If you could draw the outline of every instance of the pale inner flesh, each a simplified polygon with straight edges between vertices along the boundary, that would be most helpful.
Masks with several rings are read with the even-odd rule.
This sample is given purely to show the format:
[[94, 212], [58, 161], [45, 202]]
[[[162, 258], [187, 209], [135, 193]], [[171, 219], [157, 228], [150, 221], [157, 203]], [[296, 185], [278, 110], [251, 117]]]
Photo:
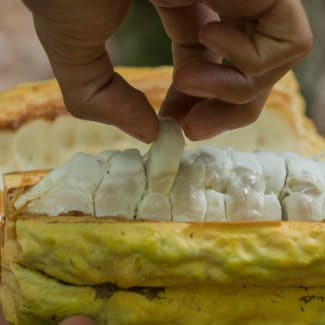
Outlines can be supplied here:
[[278, 221], [282, 220], [297, 221], [303, 220], [320, 221], [324, 219], [325, 170], [324, 162], [303, 157], [293, 153], [251, 152], [235, 151], [229, 148], [219, 148], [206, 146], [184, 151], [185, 142], [182, 132], [172, 119], [161, 119], [159, 136], [151, 146], [147, 154], [142, 156], [136, 148], [123, 151], [106, 151], [96, 155], [77, 154], [64, 164], [51, 172], [40, 182], [19, 197], [15, 204], [15, 208], [24, 208], [27, 213], [55, 216], [67, 214], [73, 211], [98, 217], [123, 217], [129, 220], [144, 220], [190, 222], [236, 221]]

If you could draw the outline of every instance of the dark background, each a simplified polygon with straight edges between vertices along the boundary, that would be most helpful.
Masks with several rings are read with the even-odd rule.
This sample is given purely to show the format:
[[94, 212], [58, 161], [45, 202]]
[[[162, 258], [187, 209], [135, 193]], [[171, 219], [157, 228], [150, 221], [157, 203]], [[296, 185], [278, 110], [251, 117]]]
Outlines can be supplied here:
[[[10, 87], [20, 82], [37, 80], [49, 78], [53, 76], [48, 62], [43, 50], [40, 45], [34, 31], [30, 14], [19, 0], [0, 0], [0, 91]], [[107, 45], [115, 65], [152, 66], [171, 64], [170, 42], [164, 32], [157, 14], [148, 0], [135, 0], [128, 17], [115, 36]], [[313, 30], [315, 42], [314, 48], [306, 58], [294, 68], [302, 88], [302, 92], [307, 102], [307, 112], [314, 120], [319, 130], [325, 135], [325, 35], [325, 0], [304, 0], [303, 2]]]

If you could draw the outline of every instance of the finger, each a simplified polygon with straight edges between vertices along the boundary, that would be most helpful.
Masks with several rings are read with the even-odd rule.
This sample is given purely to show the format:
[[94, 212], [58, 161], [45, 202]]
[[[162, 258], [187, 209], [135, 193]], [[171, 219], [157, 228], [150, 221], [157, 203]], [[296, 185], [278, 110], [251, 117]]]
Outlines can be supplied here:
[[269, 72], [264, 75], [254, 77], [245, 75], [235, 68], [210, 62], [197, 61], [190, 64], [185, 65], [177, 71], [174, 77], [174, 83], [176, 88], [180, 91], [191, 96], [198, 96], [206, 98], [215, 98], [221, 101], [229, 102], [235, 104], [242, 104], [250, 102], [256, 97], [268, 88], [272, 87], [275, 82], [279, 79], [292, 67], [293, 63], [286, 64]]
[[214, 136], [223, 132], [244, 126], [254, 122], [258, 117], [268, 96], [270, 90], [268, 90], [249, 103], [241, 105], [227, 103], [214, 99], [210, 99], [200, 102], [194, 106], [184, 122], [183, 129], [187, 137], [192, 140], [201, 140], [213, 137]]
[[109, 83], [99, 90], [91, 97], [83, 101], [76, 99], [72, 99], [71, 105], [69, 105], [69, 95], [66, 101], [67, 105], [74, 108], [73, 114], [80, 118], [96, 121], [116, 126], [122, 130], [142, 141], [149, 143], [153, 141], [156, 137], [158, 132], [158, 121], [157, 116], [144, 94], [131, 86], [118, 74], [114, 73]]
[[262, 74], [303, 56], [308, 52], [312, 45], [312, 33], [303, 9], [300, 2], [296, 0], [284, 0], [282, 1], [275, 1], [274, 5], [263, 13], [262, 15], [256, 18], [254, 24], [250, 24], [250, 33], [240, 30], [229, 24], [220, 22], [209, 24], [203, 27], [200, 33], [200, 38], [202, 43], [215, 52], [220, 53], [245, 74], [255, 75]]
[[180, 127], [183, 127], [183, 123], [186, 116], [193, 106], [201, 100], [201, 98], [190, 96], [176, 90], [173, 84], [169, 89], [167, 93], [166, 97], [162, 104], [159, 112], [159, 116], [169, 117], [172, 116], [176, 121]]
[[[193, 1], [185, 3], [179, 7], [167, 8], [167, 1], [153, 1], [162, 20], [167, 33], [172, 40], [173, 56], [174, 66], [176, 73], [178, 68], [185, 64], [199, 59], [214, 62], [220, 62], [222, 58], [218, 55], [209, 50], [200, 44], [199, 39], [199, 31], [205, 24], [219, 20], [218, 15], [213, 11], [204, 5]], [[181, 126], [186, 115], [190, 110], [194, 104], [201, 99], [179, 93], [172, 84], [163, 103], [159, 114], [162, 116], [173, 116]]]
[[181, 6], [173, 8], [167, 8], [159, 6], [160, 1], [153, 1], [153, 2], [162, 20], [165, 30], [172, 41], [174, 66], [176, 69], [183, 64], [198, 58], [208, 60], [214, 62], [221, 60], [219, 56], [206, 48], [199, 42], [199, 31], [204, 25], [210, 22], [218, 21], [219, 19], [218, 15], [212, 10], [203, 4], [194, 2], [192, 4], [185, 6]]
[[252, 1], [230, 0], [225, 1], [215, 0], [201, 0], [205, 3], [215, 11], [219, 13], [221, 16], [233, 18], [243, 18], [243, 17], [247, 18], [256, 17], [261, 15], [270, 8], [272, 7], [277, 0], [258, 0]]
[[[71, 24], [34, 15], [35, 25], [40, 39], [48, 55], [61, 88], [67, 109], [76, 117], [114, 125], [133, 136], [145, 142], [152, 142], [157, 135], [158, 129], [157, 117], [144, 95], [132, 87], [121, 77], [113, 72], [113, 68], [104, 46], [105, 39], [116, 29], [119, 20], [115, 17], [116, 23], [107, 22], [101, 26], [100, 22], [92, 21], [88, 23], [100, 25], [99, 29], [89, 27], [88, 31], [83, 22], [75, 21]], [[116, 5], [115, 14], [122, 19], [125, 14], [125, 7]], [[94, 35], [96, 30], [100, 36]], [[109, 16], [115, 13], [110, 11]]]
[[86, 317], [80, 316], [74, 316], [76, 317], [71, 317], [64, 320], [60, 323], [58, 324], [61, 325], [92, 325], [96, 324], [90, 319]]

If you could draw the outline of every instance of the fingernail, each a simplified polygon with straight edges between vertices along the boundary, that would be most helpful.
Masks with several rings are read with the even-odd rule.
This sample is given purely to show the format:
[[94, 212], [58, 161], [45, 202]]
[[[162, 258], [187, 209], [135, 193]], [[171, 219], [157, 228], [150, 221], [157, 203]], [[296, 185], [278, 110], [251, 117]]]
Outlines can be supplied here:
[[148, 129], [146, 133], [142, 132], [144, 130], [126, 128], [125, 129], [121, 129], [126, 132], [133, 137], [143, 142], [148, 144], [154, 141], [158, 134], [158, 130], [148, 133], [149, 132]]
[[214, 126], [213, 129], [209, 128], [208, 129], [203, 126], [199, 127], [201, 126], [196, 125], [195, 121], [189, 122], [191, 121], [186, 121], [186, 123], [184, 123], [184, 132], [185, 134], [190, 140], [195, 141], [203, 140], [211, 138], [223, 133], [227, 131], [229, 129], [222, 126]]
[[227, 131], [226, 129], [222, 128], [212, 131], [208, 132], [200, 131], [195, 131], [188, 134], [185, 131], [186, 136], [193, 141], [205, 140], [211, 138], [212, 138], [223, 133]]
[[182, 92], [192, 96], [206, 98], [214, 98], [217, 96], [211, 92], [208, 91], [208, 90], [191, 87], [185, 87], [187, 88], [179, 89], [179, 91], [183, 91]]

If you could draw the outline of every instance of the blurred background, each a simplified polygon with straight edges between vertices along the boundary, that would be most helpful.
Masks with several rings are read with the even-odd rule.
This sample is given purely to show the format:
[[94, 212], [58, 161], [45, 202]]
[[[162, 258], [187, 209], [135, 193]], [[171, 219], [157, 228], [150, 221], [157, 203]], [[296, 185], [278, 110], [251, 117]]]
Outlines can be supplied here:
[[[0, 0], [0, 90], [4, 90], [22, 82], [46, 79], [53, 77], [51, 69], [46, 56], [40, 44], [34, 31], [31, 15], [19, 0]], [[170, 42], [164, 32], [158, 16], [148, 0], [135, 0], [127, 19], [113, 39], [107, 45], [115, 65], [152, 66], [171, 64]], [[307, 102], [307, 113], [314, 121], [320, 132], [325, 135], [325, 39], [324, 35], [325, 25], [325, 0], [303, 0], [304, 5], [314, 33], [315, 44], [313, 49], [307, 57], [301, 62], [294, 69], [301, 85], [302, 92]]]

